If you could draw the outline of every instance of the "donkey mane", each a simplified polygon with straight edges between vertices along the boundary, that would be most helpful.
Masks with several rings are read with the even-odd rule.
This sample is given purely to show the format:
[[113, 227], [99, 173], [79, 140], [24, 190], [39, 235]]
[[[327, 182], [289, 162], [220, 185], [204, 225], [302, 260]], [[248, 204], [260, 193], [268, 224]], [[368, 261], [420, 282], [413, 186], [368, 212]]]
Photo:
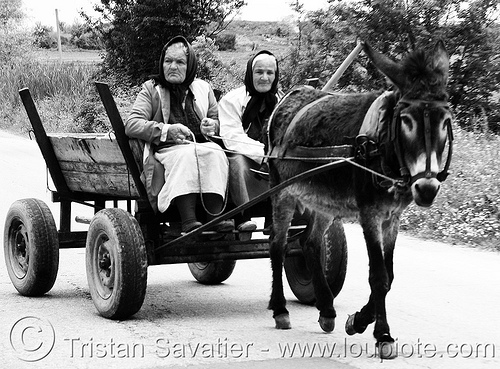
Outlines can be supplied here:
[[402, 62], [402, 69], [406, 77], [406, 88], [409, 89], [403, 93], [408, 97], [413, 98], [416, 96], [429, 100], [447, 101], [448, 97], [446, 90], [446, 77], [439, 69], [434, 66], [432, 53], [422, 49], [418, 49], [408, 54]]

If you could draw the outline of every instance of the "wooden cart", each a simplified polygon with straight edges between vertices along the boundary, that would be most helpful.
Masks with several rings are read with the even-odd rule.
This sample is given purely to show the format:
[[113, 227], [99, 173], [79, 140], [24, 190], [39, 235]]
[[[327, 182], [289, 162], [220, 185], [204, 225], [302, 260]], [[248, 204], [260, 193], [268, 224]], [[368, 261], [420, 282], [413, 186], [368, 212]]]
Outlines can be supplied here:
[[[52, 201], [60, 204], [59, 230], [48, 206], [42, 200], [31, 198], [14, 201], [6, 217], [4, 237], [5, 260], [11, 281], [20, 294], [28, 296], [44, 295], [53, 287], [57, 275], [59, 260], [59, 249], [85, 247], [87, 277], [93, 302], [101, 316], [112, 319], [124, 319], [138, 312], [144, 301], [147, 283], [147, 267], [153, 264], [187, 263], [196, 281], [207, 285], [221, 283], [231, 275], [237, 259], [269, 258], [269, 241], [267, 236], [258, 237], [261, 230], [257, 230], [250, 241], [237, 241], [237, 231], [225, 233], [218, 240], [210, 241], [205, 237], [197, 237], [213, 233], [207, 231], [213, 224], [231, 217], [245, 209], [256, 217], [264, 215], [262, 201], [280, 189], [275, 188], [242, 206], [228, 210], [222, 215], [187, 234], [181, 234], [179, 216], [174, 209], [157, 215], [149, 204], [144, 186], [140, 178], [142, 167], [142, 148], [140, 142], [129, 138], [125, 135], [123, 122], [107, 84], [97, 82], [96, 86], [113, 128], [113, 132], [108, 134], [47, 134], [44, 128], [28, 89], [23, 89], [19, 92], [32, 126], [38, 144], [56, 188], [52, 193]], [[308, 225], [299, 225], [291, 228], [285, 270], [292, 291], [301, 302], [311, 304], [315, 299], [310, 273], [307, 269], [300, 244]], [[347, 248], [342, 224], [334, 224], [325, 238], [324, 268], [333, 293], [337, 295], [343, 286], [347, 263]], [[91, 220], [76, 216], [78, 222], [89, 224], [87, 231], [72, 231], [72, 203], [84, 204], [95, 209]], [[315, 173], [305, 173], [301, 176], [309, 176]]]

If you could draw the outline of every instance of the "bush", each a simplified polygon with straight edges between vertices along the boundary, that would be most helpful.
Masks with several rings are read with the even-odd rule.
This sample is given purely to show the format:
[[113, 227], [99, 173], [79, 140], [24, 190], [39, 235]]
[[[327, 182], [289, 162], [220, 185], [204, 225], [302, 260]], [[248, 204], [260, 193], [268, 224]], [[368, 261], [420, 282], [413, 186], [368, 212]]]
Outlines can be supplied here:
[[93, 34], [89, 32], [82, 34], [78, 36], [72, 36], [71, 42], [77, 47], [80, 49], [89, 50], [98, 50], [101, 48], [101, 44], [98, 38]]
[[34, 46], [41, 48], [48, 49], [52, 48], [57, 46], [57, 40], [53, 36], [53, 32], [51, 27], [45, 26], [39, 23], [37, 23], [32, 33]]
[[203, 79], [210, 82], [213, 88], [224, 94], [230, 90], [241, 84], [242, 77], [238, 75], [235, 67], [226, 65], [215, 55], [218, 49], [215, 43], [212, 39], [202, 36], [198, 36], [192, 44], [193, 47], [198, 58], [198, 78]]
[[215, 40], [215, 44], [216, 44], [220, 51], [235, 50], [236, 48], [236, 35], [231, 33], [227, 33], [223, 34], [219, 34]]

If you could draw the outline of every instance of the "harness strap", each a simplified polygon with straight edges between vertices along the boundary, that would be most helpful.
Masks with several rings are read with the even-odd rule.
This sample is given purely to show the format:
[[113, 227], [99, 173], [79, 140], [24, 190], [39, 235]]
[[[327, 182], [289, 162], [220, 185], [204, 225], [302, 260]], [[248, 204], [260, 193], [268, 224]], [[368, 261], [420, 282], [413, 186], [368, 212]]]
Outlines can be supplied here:
[[[425, 178], [429, 179], [432, 177], [431, 166], [431, 132], [430, 121], [429, 104], [424, 104], [424, 132], [426, 151], [426, 163]], [[438, 173], [434, 173], [435, 176]]]
[[453, 149], [453, 140], [454, 140], [452, 128], [450, 120], [447, 125], [447, 128], [449, 144], [448, 153], [445, 165], [443, 170], [437, 174], [436, 178], [441, 182], [442, 182], [447, 179], [447, 178], [449, 174], [449, 169], [451, 162], [452, 155]]
[[353, 157], [355, 153], [355, 148], [351, 145], [341, 145], [339, 146], [329, 146], [315, 147], [297, 146], [293, 148], [273, 147], [269, 156], [271, 158], [287, 159], [289, 157], [296, 158], [300, 158], [301, 161], [322, 162], [328, 162], [342, 157], [347, 158]]
[[399, 164], [399, 168], [400, 174], [404, 183], [408, 183], [410, 179], [410, 173], [407, 167], [404, 163], [403, 152], [400, 141], [400, 123], [399, 125], [401, 106], [399, 102], [394, 111], [393, 115], [392, 124], [390, 130], [390, 142], [392, 142], [394, 146], [394, 150]]

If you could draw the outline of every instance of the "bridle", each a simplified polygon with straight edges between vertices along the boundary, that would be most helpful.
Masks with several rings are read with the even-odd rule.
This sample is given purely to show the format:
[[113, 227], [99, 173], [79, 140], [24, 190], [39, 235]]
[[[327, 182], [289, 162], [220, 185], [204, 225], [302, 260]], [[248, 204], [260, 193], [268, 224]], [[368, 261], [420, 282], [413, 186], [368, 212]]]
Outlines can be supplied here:
[[[393, 117], [389, 131], [389, 141], [393, 144], [395, 153], [398, 160], [400, 174], [402, 178], [402, 184], [410, 186], [419, 179], [424, 178], [428, 179], [435, 178], [442, 183], [448, 176], [448, 172], [451, 161], [453, 146], [453, 134], [450, 120], [446, 120], [447, 132], [447, 136], [449, 141], [448, 146], [448, 153], [445, 165], [442, 171], [437, 173], [431, 171], [431, 133], [430, 110], [434, 108], [442, 108], [449, 109], [449, 104], [445, 101], [433, 101], [410, 99], [403, 97], [397, 102], [394, 112]], [[424, 121], [424, 138], [426, 150], [426, 170], [411, 176], [409, 170], [404, 162], [403, 150], [400, 139], [401, 123], [401, 110], [408, 106], [413, 106], [423, 111]]]

